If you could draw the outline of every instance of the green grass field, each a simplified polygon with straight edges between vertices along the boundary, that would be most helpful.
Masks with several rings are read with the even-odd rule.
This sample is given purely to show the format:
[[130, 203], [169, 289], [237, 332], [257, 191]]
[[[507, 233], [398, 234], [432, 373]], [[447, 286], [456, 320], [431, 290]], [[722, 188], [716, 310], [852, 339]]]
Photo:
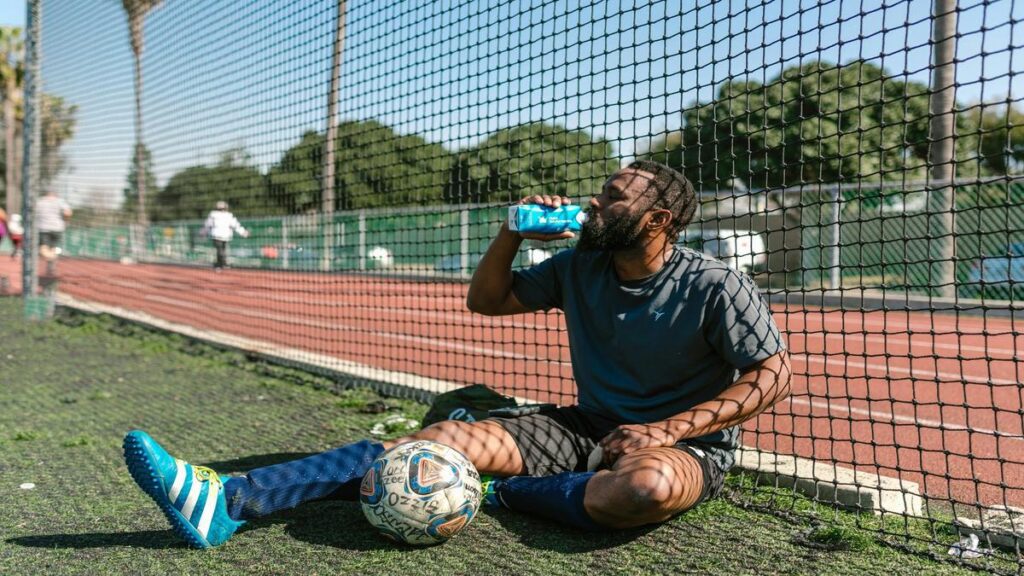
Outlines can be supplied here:
[[[179, 544], [154, 505], [134, 485], [123, 464], [120, 445], [125, 432], [135, 427], [147, 430], [177, 456], [228, 473], [304, 455], [365, 437], [373, 425], [392, 413], [420, 418], [426, 407], [407, 400], [380, 397], [365, 389], [343, 389], [326, 378], [271, 365], [175, 336], [158, 334], [109, 318], [64, 314], [51, 323], [24, 323], [21, 299], [0, 299], [0, 574], [389, 574], [709, 574], [972, 574], [967, 568], [882, 544], [871, 532], [847, 529], [818, 531], [817, 545], [806, 537], [816, 523], [805, 515], [779, 516], [716, 500], [656, 528], [597, 535], [582, 533], [511, 512], [485, 510], [466, 531], [445, 545], [424, 549], [401, 548], [374, 534], [355, 502], [318, 502], [247, 526], [223, 547], [210, 551], [193, 551]], [[391, 410], [372, 414], [367, 407], [383, 401]], [[832, 521], [848, 516], [824, 513]], [[34, 489], [19, 488], [24, 483], [35, 483]]]

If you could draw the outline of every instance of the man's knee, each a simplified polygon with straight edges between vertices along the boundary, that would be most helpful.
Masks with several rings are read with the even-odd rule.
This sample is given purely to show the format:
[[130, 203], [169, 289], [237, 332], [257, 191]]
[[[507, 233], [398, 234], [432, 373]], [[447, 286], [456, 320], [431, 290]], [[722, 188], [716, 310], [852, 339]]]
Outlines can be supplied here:
[[597, 486], [592, 498], [588, 495], [588, 509], [593, 513], [595, 520], [613, 527], [630, 527], [664, 521], [692, 507], [699, 501], [703, 486], [703, 478], [697, 463], [683, 462], [675, 458], [664, 459], [644, 457], [632, 459], [627, 465], [617, 467], [603, 478], [595, 477]]
[[625, 472], [618, 483], [622, 494], [631, 514], [642, 517], [660, 517], [674, 512], [674, 504], [680, 495], [681, 487], [675, 471], [672, 467], [662, 463], [658, 463]]

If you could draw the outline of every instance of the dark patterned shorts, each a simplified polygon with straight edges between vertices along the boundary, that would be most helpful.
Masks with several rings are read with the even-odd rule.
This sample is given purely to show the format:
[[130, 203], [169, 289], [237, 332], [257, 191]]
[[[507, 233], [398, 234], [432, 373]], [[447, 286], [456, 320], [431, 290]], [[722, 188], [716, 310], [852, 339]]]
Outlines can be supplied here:
[[[587, 471], [588, 457], [601, 439], [616, 427], [615, 423], [585, 412], [576, 406], [551, 409], [533, 414], [512, 418], [489, 418], [500, 424], [516, 441], [528, 475], [544, 476], [573, 471]], [[726, 472], [735, 460], [731, 450], [693, 440], [684, 440], [677, 443], [674, 447], [693, 456], [702, 467], [703, 485], [699, 502], [715, 497], [721, 492]]]

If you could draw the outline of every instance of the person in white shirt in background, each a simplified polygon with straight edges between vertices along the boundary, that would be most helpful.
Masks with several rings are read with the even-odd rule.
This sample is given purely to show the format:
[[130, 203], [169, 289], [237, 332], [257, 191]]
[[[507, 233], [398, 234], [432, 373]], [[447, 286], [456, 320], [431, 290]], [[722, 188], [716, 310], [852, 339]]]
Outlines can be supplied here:
[[72, 212], [71, 206], [63, 199], [57, 196], [56, 191], [50, 190], [41, 198], [37, 201], [35, 209], [36, 213], [36, 224], [39, 235], [39, 253], [45, 260], [52, 261], [62, 252], [61, 244], [67, 224], [67, 220], [71, 218]]
[[227, 266], [227, 246], [236, 232], [244, 238], [249, 236], [248, 231], [244, 228], [230, 211], [227, 202], [218, 200], [215, 210], [210, 211], [200, 235], [209, 237], [213, 241], [216, 251], [216, 259], [213, 268], [218, 272]]

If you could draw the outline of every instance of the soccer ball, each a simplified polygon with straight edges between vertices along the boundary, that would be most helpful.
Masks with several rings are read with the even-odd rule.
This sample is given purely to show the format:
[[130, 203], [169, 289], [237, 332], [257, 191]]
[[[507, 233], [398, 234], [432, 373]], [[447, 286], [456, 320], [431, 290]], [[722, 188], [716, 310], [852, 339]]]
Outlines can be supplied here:
[[360, 487], [360, 500], [363, 511], [370, 523], [388, 538], [411, 545], [431, 545], [445, 542], [469, 524], [475, 515], [481, 499], [481, 487], [479, 474], [471, 462], [455, 449], [432, 441], [420, 440], [397, 445], [379, 456], [364, 477]]

